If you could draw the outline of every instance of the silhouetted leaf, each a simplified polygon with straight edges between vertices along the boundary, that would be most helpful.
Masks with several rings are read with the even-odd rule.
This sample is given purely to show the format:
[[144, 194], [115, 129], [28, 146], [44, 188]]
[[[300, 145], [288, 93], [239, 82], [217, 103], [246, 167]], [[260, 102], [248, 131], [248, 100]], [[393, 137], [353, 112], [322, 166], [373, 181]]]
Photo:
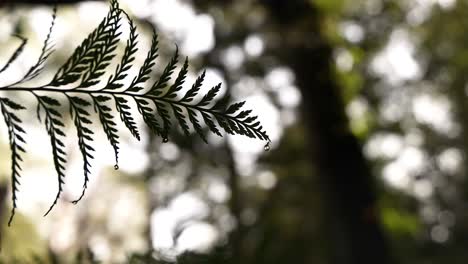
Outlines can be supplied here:
[[219, 84], [210, 89], [207, 94], [203, 96], [203, 97], [197, 105], [198, 106], [205, 106], [209, 104], [215, 97], [219, 91], [221, 86], [221, 83], [219, 83]]
[[6, 64], [0, 69], [0, 73], [4, 72], [7, 68], [8, 69], [12, 62], [13, 63], [15, 61], [22, 52], [28, 40], [20, 36], [16, 35], [21, 41], [21, 43], [12, 55], [8, 60]]
[[[221, 84], [214, 86], [197, 102], [193, 100], [198, 94], [205, 78], [205, 71], [198, 77], [192, 86], [186, 93], [181, 95], [182, 86], [188, 73], [188, 58], [186, 58], [173, 84], [165, 91], [178, 61], [178, 47], [164, 69], [160, 77], [147, 92], [141, 92], [150, 75], [158, 54], [158, 38], [154, 28], [151, 46], [144, 62], [128, 88], [118, 89], [123, 87], [121, 80], [125, 79], [135, 60], [138, 41], [137, 29], [132, 20], [124, 11], [120, 9], [116, 0], [111, 0], [111, 7], [106, 17], [88, 37], [77, 47], [69, 58], [58, 70], [49, 84], [43, 86], [27, 88], [14, 86], [22, 81], [29, 80], [39, 75], [46, 60], [52, 52], [50, 41], [55, 19], [55, 8], [50, 28], [37, 63], [30, 69], [21, 81], [0, 88], [6, 90], [31, 93], [36, 98], [37, 104], [36, 113], [39, 121], [43, 121], [50, 139], [54, 167], [57, 175], [58, 189], [55, 199], [46, 214], [47, 215], [57, 203], [63, 190], [66, 158], [65, 145], [66, 131], [62, 103], [56, 98], [65, 97], [69, 100], [63, 102], [64, 106], [68, 105], [73, 122], [75, 126], [78, 140], [77, 144], [82, 156], [84, 177], [83, 192], [75, 202], [82, 200], [87, 188], [91, 171], [91, 161], [94, 157], [94, 122], [88, 108], [94, 108], [105, 133], [114, 151], [116, 164], [114, 168], [118, 168], [119, 152], [119, 144], [118, 127], [114, 119], [114, 111], [118, 112], [121, 120], [135, 138], [140, 139], [140, 135], [136, 121], [139, 115], [153, 133], [164, 138], [163, 142], [167, 142], [169, 132], [172, 128], [174, 116], [186, 137], [190, 135], [190, 123], [195, 133], [204, 141], [208, 142], [204, 133], [204, 123], [208, 129], [216, 135], [222, 136], [221, 127], [226, 133], [243, 135], [269, 141], [269, 137], [250, 110], [241, 110], [244, 102], [232, 104], [226, 109], [229, 99], [228, 95], [215, 103], [215, 98], [219, 92]], [[22, 157], [25, 130], [19, 117], [15, 112], [26, 108], [13, 99], [0, 97], [1, 111], [9, 133], [12, 167], [12, 196], [13, 206], [10, 224], [15, 213]], [[122, 58], [104, 87], [98, 88], [84, 89], [98, 84], [115, 55], [120, 36], [120, 16], [122, 12], [127, 16], [130, 32]], [[27, 41], [22, 38], [23, 42], [0, 72], [4, 71], [17, 58]], [[81, 80], [75, 88], [61, 87]], [[132, 111], [133, 100], [136, 104], [138, 114]], [[116, 106], [114, 110], [110, 105]], [[181, 99], [175, 100], [180, 95]]]
[[147, 94], [151, 95], [158, 96], [162, 94], [162, 90], [166, 87], [169, 80], [170, 80], [171, 76], [175, 69], [178, 61], [178, 47], [176, 47], [176, 51], [175, 51], [173, 56], [169, 62], [166, 66], [162, 74], [157, 82], [155, 82]]

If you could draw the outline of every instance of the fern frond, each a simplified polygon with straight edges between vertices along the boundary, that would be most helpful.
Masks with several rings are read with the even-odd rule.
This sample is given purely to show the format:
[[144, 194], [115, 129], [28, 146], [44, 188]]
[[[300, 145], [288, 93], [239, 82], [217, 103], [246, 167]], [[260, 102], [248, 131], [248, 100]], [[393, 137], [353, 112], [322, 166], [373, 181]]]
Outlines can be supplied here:
[[97, 96], [92, 96], [94, 106], [97, 113], [98, 113], [99, 119], [103, 127], [105, 133], [110, 143], [114, 150], [115, 160], [116, 163], [115, 166], [118, 166], [119, 142], [118, 130], [116, 127], [117, 124], [113, 121], [114, 117], [111, 113], [112, 113], [112, 109], [103, 103], [112, 99], [106, 96], [99, 95]]
[[[102, 21], [99, 25], [75, 50], [71, 56], [59, 69], [53, 78], [53, 80], [47, 85], [52, 86], [61, 86], [72, 83], [80, 79], [84, 73], [91, 71], [90, 66], [94, 57], [104, 50], [103, 47], [107, 41], [109, 47], [109, 40], [112, 39], [112, 35], [115, 31], [113, 27], [115, 25], [115, 21], [119, 15], [119, 10], [117, 0], [112, 0], [110, 9], [107, 16]], [[96, 65], [94, 65], [94, 71], [98, 70], [97, 69]]]
[[172, 99], [176, 97], [179, 94], [177, 94], [182, 88], [182, 86], [185, 81], [188, 71], [188, 58], [186, 57], [184, 64], [179, 73], [174, 83], [163, 96], [164, 97]]
[[92, 86], [99, 83], [99, 78], [105, 73], [105, 69], [110, 65], [110, 61], [115, 57], [115, 53], [121, 32], [117, 32], [120, 27], [120, 19], [121, 9], [117, 9], [113, 12], [109, 13], [107, 19], [109, 22], [109, 33], [104, 34], [102, 44], [96, 47], [95, 51], [90, 55], [90, 59], [89, 66], [88, 70], [84, 72], [81, 83], [79, 86], [80, 88], [84, 88]]
[[91, 167], [90, 160], [94, 159], [93, 155], [90, 153], [95, 151], [91, 144], [94, 140], [93, 137], [94, 133], [88, 126], [93, 122], [89, 119], [90, 115], [84, 108], [91, 105], [88, 101], [76, 96], [66, 96], [69, 100], [70, 106], [70, 114], [73, 119], [76, 128], [78, 140], [78, 144], [80, 151], [82, 155], [84, 176], [84, 181], [82, 193], [80, 197], [72, 202], [76, 204], [82, 199], [88, 186], [90, 170]]
[[219, 83], [219, 84], [211, 88], [206, 95], [204, 95], [202, 99], [196, 104], [198, 107], [202, 107], [207, 105], [212, 101], [213, 101], [216, 96], [218, 93], [221, 87], [221, 83]]
[[191, 109], [188, 109], [188, 114], [190, 122], [192, 123], [195, 131], [205, 143], [208, 143], [207, 139], [200, 123], [197, 117], [197, 115], [195, 111]]
[[206, 71], [204, 70], [201, 75], [197, 78], [195, 82], [192, 86], [187, 92], [179, 101], [179, 102], [190, 103], [198, 93], [201, 87], [205, 77]]
[[134, 78], [130, 85], [126, 90], [126, 91], [131, 92], [138, 92], [140, 91], [144, 88], [138, 85], [145, 82], [148, 80], [152, 70], [151, 68], [155, 65], [155, 61], [159, 55], [158, 54], [158, 36], [153, 26], [152, 31], [153, 29], [152, 37], [152, 41], [150, 49], [148, 52], [144, 62], [142, 66], [139, 71], [138, 75]]
[[5, 70], [9, 68], [9, 67], [18, 57], [22, 52], [28, 40], [18, 35], [14, 35], [21, 40], [21, 43], [12, 55], [8, 60], [6, 64], [0, 69], [0, 73], [4, 72]]
[[66, 157], [65, 159], [66, 154], [64, 150], [65, 146], [61, 138], [66, 136], [63, 130], [65, 126], [61, 120], [62, 116], [54, 107], [60, 106], [60, 104], [56, 99], [46, 96], [40, 96], [34, 93], [38, 102], [39, 107], [39, 111], [43, 109], [45, 117], [45, 126], [47, 131], [50, 138], [50, 142], [52, 147], [52, 151], [54, 163], [54, 167], [56, 171], [58, 180], [58, 190], [55, 198], [52, 204], [44, 216], [50, 213], [50, 212], [57, 203], [63, 190], [63, 187], [65, 175], [65, 169]]
[[158, 136], [162, 136], [163, 138], [167, 138], [167, 135], [164, 134], [163, 129], [156, 118], [155, 114], [153, 113], [153, 109], [149, 106], [150, 104], [146, 99], [140, 98], [135, 98], [135, 103], [136, 101], [138, 111], [139, 111], [142, 116], [144, 121], [151, 131], [152, 132]]
[[[56, 73], [49, 84], [43, 86], [30, 88], [16, 86], [22, 81], [0, 88], [0, 90], [32, 93], [37, 101], [37, 115], [39, 122], [43, 120], [50, 139], [54, 164], [58, 182], [58, 189], [55, 199], [45, 215], [49, 213], [57, 203], [63, 190], [65, 175], [66, 154], [63, 141], [65, 137], [63, 117], [58, 110], [62, 105], [54, 96], [65, 95], [78, 138], [78, 146], [82, 156], [84, 180], [81, 196], [73, 202], [77, 203], [84, 197], [90, 178], [93, 155], [93, 132], [91, 128], [93, 121], [87, 109], [94, 106], [103, 130], [114, 151], [117, 170], [119, 159], [119, 143], [118, 127], [115, 121], [114, 107], [124, 125], [137, 140], [141, 137], [136, 121], [139, 115], [154, 134], [163, 138], [163, 142], [167, 142], [172, 127], [176, 122], [186, 137], [196, 133], [204, 142], [208, 142], [205, 131], [210, 131], [219, 136], [223, 136], [223, 132], [233, 135], [242, 135], [267, 141], [267, 147], [270, 140], [267, 134], [251, 110], [242, 110], [244, 101], [228, 105], [229, 95], [217, 100], [222, 84], [217, 84], [202, 95], [200, 99], [195, 99], [199, 94], [206, 75], [205, 71], [199, 76], [185, 94], [181, 92], [188, 73], [189, 62], [187, 57], [171, 85], [171, 77], [177, 67], [179, 53], [177, 45], [172, 57], [166, 65], [160, 77], [150, 85], [149, 89], [145, 89], [158, 56], [158, 36], [153, 27], [153, 32], [151, 46], [142, 65], [128, 87], [124, 87], [122, 81], [127, 77], [135, 59], [138, 41], [137, 27], [127, 13], [120, 9], [116, 0], [111, 0], [111, 7], [107, 15], [101, 22], [76, 49]], [[21, 157], [18, 152], [25, 152], [20, 143], [24, 143], [21, 121], [13, 112], [25, 108], [9, 99], [0, 98], [0, 105], [9, 133], [12, 156], [12, 179], [13, 207], [11, 221], [16, 205]], [[97, 87], [101, 79], [114, 57], [121, 34], [119, 30], [122, 12], [126, 16], [130, 31], [123, 54], [114, 72], [103, 86]], [[52, 50], [50, 46], [50, 38], [55, 21], [55, 9], [52, 22], [38, 61], [25, 76], [24, 80], [29, 80], [39, 75]], [[24, 41], [2, 69], [6, 69], [21, 52], [26, 42]], [[75, 82], [79, 83], [73, 88], [61, 87]], [[138, 113], [132, 111], [132, 101], [135, 102]]]
[[155, 82], [151, 88], [146, 94], [157, 96], [161, 95], [163, 92], [162, 90], [166, 87], [169, 80], [170, 80], [171, 76], [175, 69], [178, 61], [178, 48], [176, 45], [176, 49], [173, 56], [166, 66], [162, 74], [158, 80], [159, 81]]
[[174, 114], [174, 115], [178, 121], [179, 124], [182, 130], [186, 136], [189, 136], [190, 134], [190, 129], [188, 125], [186, 119], [185, 121], [185, 116], [182, 108], [181, 107], [174, 104], [173, 103], [172, 107]]
[[168, 103], [157, 100], [155, 100], [153, 101], [156, 107], [157, 113], [161, 118], [163, 122], [163, 131], [161, 136], [165, 139], [169, 138], [168, 137], [168, 134], [170, 130], [172, 125], [171, 121], [171, 117], [167, 108]]
[[140, 135], [135, 121], [131, 114], [130, 109], [132, 109], [128, 105], [128, 101], [126, 98], [119, 96], [114, 96], [114, 99], [116, 104], [116, 108], [117, 110], [120, 114], [121, 119], [126, 126], [134, 137], [138, 140], [140, 140]]
[[55, 24], [57, 11], [57, 7], [55, 6], [54, 5], [52, 16], [52, 21], [46, 38], [44, 41], [40, 55], [37, 62], [32, 66], [21, 80], [14, 84], [18, 84], [31, 80], [39, 75], [42, 71], [45, 65], [45, 63], [49, 57], [53, 52], [54, 51], [53, 46], [50, 42], [51, 38], [51, 35]]
[[217, 135], [222, 137], [222, 135], [219, 130], [214, 121], [213, 120], [212, 116], [210, 114], [203, 112], [201, 112], [202, 117], [205, 123], [211, 131], [213, 133]]
[[234, 114], [239, 111], [245, 102], [239, 102], [230, 105], [223, 113], [216, 114], [217, 120], [224, 120], [220, 122], [223, 122], [226, 126], [226, 122], [230, 129], [234, 131], [237, 134], [244, 135], [252, 138], [256, 138], [270, 142], [270, 139], [266, 132], [263, 129], [259, 121], [255, 122], [257, 118], [256, 116], [251, 116], [252, 110], [245, 110], [238, 113], [240, 114], [234, 115]]
[[18, 110], [24, 109], [26, 108], [12, 101], [7, 98], [0, 98], [0, 111], [1, 111], [8, 129], [10, 149], [11, 153], [11, 177], [12, 199], [12, 205], [11, 215], [8, 224], [10, 226], [14, 216], [17, 205], [17, 195], [19, 190], [17, 185], [20, 185], [19, 178], [21, 177], [20, 172], [22, 169], [19, 163], [23, 160], [20, 153], [25, 151], [21, 144], [27, 144], [22, 136], [26, 133], [21, 126], [22, 121], [12, 112]]
[[245, 101], [243, 101], [241, 102], [235, 103], [231, 105], [226, 109], [224, 113], [227, 115], [232, 114], [233, 114], [239, 110], [245, 103]]
[[136, 32], [136, 27], [133, 22], [129, 17], [127, 13], [123, 12], [126, 16], [129, 23], [130, 31], [130, 35], [127, 41], [124, 53], [121, 60], [120, 64], [116, 66], [115, 74], [110, 76], [107, 84], [105, 89], [115, 89], [120, 88], [124, 85], [118, 82], [122, 80], [127, 76], [126, 72], [131, 68], [131, 63], [135, 60], [134, 56], [138, 49], [137, 48], [138, 41], [137, 40], [138, 35]]

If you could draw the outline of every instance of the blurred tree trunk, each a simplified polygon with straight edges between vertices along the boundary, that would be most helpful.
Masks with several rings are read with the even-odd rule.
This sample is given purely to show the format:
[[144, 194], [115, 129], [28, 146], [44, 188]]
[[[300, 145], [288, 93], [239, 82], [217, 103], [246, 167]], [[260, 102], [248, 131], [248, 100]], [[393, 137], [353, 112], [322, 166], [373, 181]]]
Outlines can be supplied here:
[[301, 0], [288, 1], [272, 0], [263, 0], [264, 4], [271, 13], [271, 17], [278, 26], [281, 37], [282, 45], [278, 54], [286, 64], [292, 68], [296, 76], [296, 81], [302, 93], [303, 99], [302, 117], [308, 130], [309, 149], [313, 160], [318, 167], [318, 171], [325, 189], [329, 222], [328, 233], [333, 234], [329, 247], [334, 263], [341, 264], [386, 263], [393, 263], [380, 223], [373, 180], [370, 170], [363, 155], [361, 146], [349, 128], [339, 88], [333, 79], [333, 74], [331, 69], [332, 55], [332, 48], [323, 35], [320, 26], [321, 21], [318, 11], [309, 1]]

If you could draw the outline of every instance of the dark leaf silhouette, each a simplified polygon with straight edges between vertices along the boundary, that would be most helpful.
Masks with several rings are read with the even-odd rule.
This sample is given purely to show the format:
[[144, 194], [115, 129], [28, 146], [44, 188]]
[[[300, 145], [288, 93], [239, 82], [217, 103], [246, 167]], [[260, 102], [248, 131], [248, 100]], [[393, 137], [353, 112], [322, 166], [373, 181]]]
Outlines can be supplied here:
[[[147, 85], [158, 55], [158, 37], [154, 28], [151, 46], [143, 63], [139, 68], [138, 74], [133, 78], [128, 87], [124, 87], [124, 81], [134, 64], [138, 41], [137, 27], [127, 13], [120, 9], [117, 0], [111, 0], [108, 14], [91, 34], [75, 49], [73, 53], [59, 69], [48, 84], [37, 87], [23, 87], [18, 85], [39, 76], [48, 58], [52, 53], [51, 36], [56, 16], [56, 9], [54, 8], [51, 25], [38, 60], [20, 81], [0, 88], [1, 91], [12, 91], [30, 93], [36, 98], [37, 103], [36, 110], [38, 119], [43, 122], [50, 138], [54, 166], [57, 178], [58, 190], [55, 198], [46, 215], [52, 210], [59, 200], [64, 185], [66, 157], [64, 141], [66, 137], [64, 119], [61, 108], [68, 105], [75, 128], [83, 163], [84, 182], [81, 196], [72, 202], [76, 203], [83, 198], [90, 179], [94, 149], [93, 144], [93, 131], [91, 127], [95, 122], [92, 118], [90, 110], [94, 109], [105, 134], [114, 151], [117, 170], [119, 158], [119, 138], [116, 120], [116, 113], [135, 139], [141, 139], [137, 121], [138, 113], [152, 132], [167, 142], [173, 123], [177, 123], [185, 135], [196, 134], [207, 143], [204, 127], [218, 136], [222, 136], [221, 129], [232, 135], [238, 134], [269, 141], [269, 137], [250, 110], [240, 110], [244, 103], [235, 103], [225, 108], [230, 99], [226, 97], [214, 102], [221, 88], [221, 84], [214, 86], [200, 99], [196, 99], [205, 78], [205, 71], [200, 75], [190, 89], [186, 93], [181, 92], [187, 76], [189, 64], [187, 57], [171, 85], [171, 76], [176, 71], [179, 55], [177, 46], [172, 57], [165, 67], [161, 75], [152, 85]], [[12, 195], [13, 207], [10, 220], [10, 224], [15, 213], [20, 174], [25, 131], [19, 117], [14, 113], [26, 108], [9, 98], [0, 98], [0, 108], [9, 133], [12, 167]], [[107, 81], [101, 86], [102, 77], [110, 66], [121, 37], [120, 27], [122, 18], [127, 20], [130, 31], [122, 57]], [[26, 43], [22, 37], [22, 42], [0, 72], [5, 71], [20, 55]], [[63, 88], [64, 85], [75, 84], [74, 88]], [[132, 105], [136, 105], [137, 115], [132, 110]], [[60, 96], [67, 99], [64, 101], [59, 100]], [[151, 86], [146, 91], [144, 86]]]

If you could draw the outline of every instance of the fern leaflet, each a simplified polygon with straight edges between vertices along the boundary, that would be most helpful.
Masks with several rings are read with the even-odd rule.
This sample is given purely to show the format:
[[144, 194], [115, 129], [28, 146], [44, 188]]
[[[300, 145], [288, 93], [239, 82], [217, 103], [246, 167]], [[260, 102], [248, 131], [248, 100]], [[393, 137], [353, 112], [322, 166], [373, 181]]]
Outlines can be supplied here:
[[66, 136], [62, 129], [66, 126], [64, 124], [61, 120], [62, 116], [54, 107], [60, 106], [60, 104], [57, 100], [47, 96], [40, 96], [33, 92], [38, 102], [38, 116], [40, 116], [41, 109], [43, 109], [45, 116], [45, 126], [51, 141], [52, 150], [54, 165], [57, 174], [58, 184], [58, 190], [56, 196], [52, 204], [49, 209], [44, 216], [50, 213], [50, 212], [57, 203], [63, 190], [63, 187], [65, 175], [64, 171], [65, 169], [66, 157], [65, 159], [66, 154], [64, 150], [65, 146], [61, 138]]
[[11, 215], [7, 225], [11, 225], [17, 206], [16, 201], [17, 201], [18, 185], [20, 184], [19, 179], [21, 177], [20, 172], [22, 169], [19, 163], [22, 161], [21, 152], [25, 153], [25, 151], [21, 144], [26, 144], [26, 143], [22, 135], [26, 133], [21, 126], [22, 121], [12, 111], [17, 110], [25, 109], [26, 108], [12, 101], [7, 98], [0, 98], [0, 109], [4, 118], [5, 123], [8, 129], [9, 139], [11, 155], [11, 166], [12, 174], [11, 172], [12, 182], [11, 180], [12, 196], [13, 206], [11, 211]]
[[21, 41], [21, 43], [12, 55], [4, 66], [0, 69], [0, 73], [4, 72], [7, 68], [8, 69], [12, 62], [13, 62], [16, 60], [23, 50], [27, 42], [27, 39], [17, 35], [14, 36], [18, 37]]
[[84, 178], [83, 190], [81, 196], [72, 203], [76, 203], [82, 199], [85, 193], [89, 181], [90, 167], [91, 167], [90, 160], [94, 158], [91, 153], [95, 149], [90, 145], [93, 141], [93, 136], [94, 132], [88, 127], [92, 122], [89, 118], [90, 114], [83, 108], [91, 105], [89, 102], [79, 97], [73, 96], [67, 96], [69, 100], [70, 104], [70, 114], [72, 117], [77, 131], [78, 143], [79, 148], [82, 155], [83, 163]]

